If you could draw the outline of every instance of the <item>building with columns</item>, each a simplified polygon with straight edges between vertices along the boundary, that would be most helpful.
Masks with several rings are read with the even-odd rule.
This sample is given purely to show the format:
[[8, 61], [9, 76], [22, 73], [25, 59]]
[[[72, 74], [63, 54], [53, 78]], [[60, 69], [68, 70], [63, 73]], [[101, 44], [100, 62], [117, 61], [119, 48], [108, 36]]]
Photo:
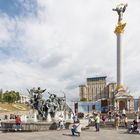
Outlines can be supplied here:
[[117, 110], [123, 110], [124, 108], [128, 111], [133, 111], [134, 109], [134, 100], [133, 96], [130, 95], [126, 90], [122, 90], [122, 89], [118, 91], [117, 90], [117, 83], [109, 83], [106, 87], [106, 91], [108, 95], [107, 102], [108, 100], [108, 105], [109, 107], [114, 109]]
[[128, 92], [124, 91], [125, 92], [113, 92], [115, 93], [114, 100], [114, 106], [115, 110], [123, 110], [124, 109], [130, 112], [133, 111], [134, 111], [134, 100], [133, 96], [129, 95]]
[[100, 101], [101, 103], [101, 107], [105, 108], [109, 110], [114, 109], [117, 111], [125, 109], [124, 108], [128, 111], [133, 111], [134, 109], [134, 100], [133, 96], [132, 96], [125, 90], [119, 89], [119, 91], [117, 91], [117, 83], [110, 83], [106, 84], [106, 76], [102, 76], [104, 77], [97, 77], [87, 78], [87, 83], [84, 85], [80, 85], [79, 88], [79, 93], [80, 101], [84, 100], [83, 99], [87, 101], [91, 101], [93, 102]]
[[29, 102], [30, 99], [29, 96], [25, 95], [20, 95], [20, 100], [17, 102], [21, 103], [25, 104], [25, 103]]
[[106, 84], [106, 76], [102, 76], [104, 77], [97, 77], [87, 78], [87, 82], [86, 85], [81, 85], [79, 86], [79, 90], [80, 100], [83, 100], [81, 99], [86, 98], [87, 101], [95, 101], [99, 99], [107, 97], [106, 96], [105, 90]]

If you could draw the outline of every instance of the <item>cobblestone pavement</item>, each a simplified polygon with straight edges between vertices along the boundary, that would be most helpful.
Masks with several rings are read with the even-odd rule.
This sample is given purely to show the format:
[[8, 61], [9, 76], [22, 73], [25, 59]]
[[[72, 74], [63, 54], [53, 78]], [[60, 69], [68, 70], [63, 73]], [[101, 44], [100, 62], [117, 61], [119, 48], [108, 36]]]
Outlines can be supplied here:
[[34, 132], [12, 132], [4, 133], [0, 132], [0, 140], [66, 140], [71, 140], [75, 139], [80, 140], [140, 140], [140, 134], [127, 134], [125, 129], [120, 129], [117, 131], [114, 129], [101, 129], [100, 132], [95, 132], [95, 128], [94, 130], [93, 128], [82, 132], [80, 137], [78, 136], [71, 136], [71, 134], [70, 130], [66, 130], [58, 131], [54, 130], [54, 131]]

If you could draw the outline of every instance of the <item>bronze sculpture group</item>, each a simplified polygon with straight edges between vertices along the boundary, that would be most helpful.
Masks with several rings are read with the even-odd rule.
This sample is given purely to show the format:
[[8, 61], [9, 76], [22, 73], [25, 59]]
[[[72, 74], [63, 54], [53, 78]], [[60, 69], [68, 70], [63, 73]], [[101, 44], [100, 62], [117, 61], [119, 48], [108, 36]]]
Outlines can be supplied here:
[[44, 98], [43, 100], [43, 94], [46, 90], [47, 89], [41, 90], [39, 86], [36, 90], [35, 88], [29, 90], [27, 89], [29, 93], [30, 97], [30, 104], [32, 108], [37, 110], [38, 112], [39, 119], [40, 118], [42, 118], [42, 120], [47, 120], [48, 114], [50, 114], [52, 120], [53, 118], [54, 120], [57, 111], [62, 111], [64, 109], [65, 103], [65, 97], [57, 97], [57, 95], [53, 94], [52, 94], [48, 92], [49, 96], [49, 98], [45, 100]]

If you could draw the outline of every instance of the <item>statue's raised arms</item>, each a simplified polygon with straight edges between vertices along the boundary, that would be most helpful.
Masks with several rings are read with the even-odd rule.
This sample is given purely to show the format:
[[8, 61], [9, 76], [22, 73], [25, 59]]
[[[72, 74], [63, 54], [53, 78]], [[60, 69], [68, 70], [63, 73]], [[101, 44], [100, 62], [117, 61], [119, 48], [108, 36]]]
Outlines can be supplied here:
[[123, 18], [123, 13], [125, 12], [126, 8], [128, 5], [129, 4], [124, 4], [122, 3], [118, 5], [117, 6], [114, 10], [113, 8], [112, 10], [117, 12], [119, 16], [118, 18], [118, 22], [121, 22]]

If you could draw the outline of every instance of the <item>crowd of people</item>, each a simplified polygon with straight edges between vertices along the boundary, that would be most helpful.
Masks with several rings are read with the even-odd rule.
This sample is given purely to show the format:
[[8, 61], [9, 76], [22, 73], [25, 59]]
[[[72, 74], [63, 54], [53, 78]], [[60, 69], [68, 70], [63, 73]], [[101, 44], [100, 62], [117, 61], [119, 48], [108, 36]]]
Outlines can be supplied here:
[[[84, 118], [88, 119], [88, 123], [87, 126], [95, 126], [96, 133], [100, 131], [100, 124], [102, 121], [102, 125], [106, 126], [107, 124], [107, 122], [114, 122], [114, 125], [116, 129], [117, 131], [121, 125], [122, 126], [127, 129], [127, 132], [130, 133], [139, 133], [138, 128], [138, 124], [140, 123], [139, 119], [139, 115], [136, 111], [135, 115], [135, 119], [134, 117], [133, 122], [131, 119], [131, 124], [128, 120], [128, 117], [126, 112], [124, 108], [121, 112], [110, 111], [107, 113], [105, 113], [93, 112], [91, 116], [89, 114]], [[81, 133], [81, 127], [80, 119], [78, 117], [78, 113], [73, 113], [73, 117], [72, 118], [73, 122], [71, 128], [70, 128], [72, 136], [78, 135], [79, 137]], [[58, 123], [57, 130], [64, 130], [66, 128], [65, 125], [66, 121], [65, 120], [64, 114], [63, 113], [59, 115], [58, 119]], [[22, 122], [20, 116], [21, 115], [16, 115], [15, 117], [14, 115], [15, 123], [15, 131], [21, 131], [22, 129]]]
[[[109, 122], [114, 121], [114, 125], [117, 131], [121, 125], [122, 126], [128, 130], [128, 133], [139, 133], [138, 128], [138, 124], [140, 123], [139, 119], [140, 119], [139, 113], [137, 112], [135, 112], [135, 118], [132, 119], [134, 120], [130, 123], [129, 123], [127, 114], [126, 113], [125, 109], [124, 109], [120, 112], [109, 111], [107, 114], [100, 114], [100, 117], [103, 123], [103, 125], [106, 125], [106, 122], [109, 121]], [[96, 127], [96, 122], [95, 125]]]

